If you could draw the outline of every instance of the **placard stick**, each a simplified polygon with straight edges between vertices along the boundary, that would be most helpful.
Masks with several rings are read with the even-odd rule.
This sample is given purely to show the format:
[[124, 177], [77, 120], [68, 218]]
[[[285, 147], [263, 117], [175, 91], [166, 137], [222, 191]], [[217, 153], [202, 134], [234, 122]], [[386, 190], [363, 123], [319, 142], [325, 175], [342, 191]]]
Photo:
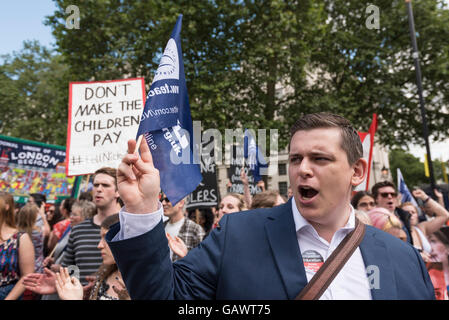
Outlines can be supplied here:
[[195, 208], [196, 218], [196, 224], [199, 224], [200, 214], [200, 212], [198, 208], [196, 210]]
[[86, 185], [84, 189], [84, 191], [85, 193], [88, 189], [90, 177], [92, 175], [88, 174], [90, 175], [87, 175], [87, 180]]
[[136, 144], [136, 148], [134, 153], [138, 153], [138, 151], [140, 147], [141, 142], [144, 135], [143, 134], [139, 136], [137, 141]]
[[52, 257], [56, 249], [57, 245], [55, 245], [55, 246], [48, 256], [50, 259]]

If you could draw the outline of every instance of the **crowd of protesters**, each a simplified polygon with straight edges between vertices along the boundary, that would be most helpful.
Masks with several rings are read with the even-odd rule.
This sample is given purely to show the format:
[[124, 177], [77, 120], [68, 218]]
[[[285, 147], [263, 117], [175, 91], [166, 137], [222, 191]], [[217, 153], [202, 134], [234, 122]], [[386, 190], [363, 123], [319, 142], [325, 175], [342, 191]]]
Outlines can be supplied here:
[[[6, 193], [0, 193], [0, 299], [47, 300], [57, 299], [68, 300], [107, 300], [130, 299], [120, 273], [104, 236], [110, 227], [119, 221], [118, 214], [122, 205], [117, 190], [116, 170], [112, 168], [102, 168], [95, 173], [92, 192], [83, 193], [78, 199], [67, 198], [59, 203], [52, 204], [46, 203], [45, 195], [33, 194], [27, 204], [18, 209], [12, 196]], [[351, 203], [359, 220], [393, 235], [415, 247], [421, 255], [424, 262], [441, 262], [446, 287], [440, 297], [446, 300], [449, 284], [449, 214], [444, 205], [442, 194], [434, 189], [435, 200], [419, 188], [412, 192], [420, 207], [410, 202], [401, 202], [401, 196], [393, 182], [384, 181], [373, 185], [371, 192], [365, 191], [354, 192]], [[172, 261], [181, 259], [202, 242], [218, 224], [224, 215], [256, 208], [270, 208], [287, 202], [291, 196], [290, 189], [287, 198], [274, 190], [265, 190], [263, 180], [259, 185], [263, 191], [253, 196], [249, 193], [248, 180], [242, 169], [241, 179], [244, 185], [244, 194], [230, 193], [222, 197], [218, 207], [185, 210], [185, 201], [181, 200], [174, 207], [164, 194], [159, 195], [164, 211], [164, 224]]]

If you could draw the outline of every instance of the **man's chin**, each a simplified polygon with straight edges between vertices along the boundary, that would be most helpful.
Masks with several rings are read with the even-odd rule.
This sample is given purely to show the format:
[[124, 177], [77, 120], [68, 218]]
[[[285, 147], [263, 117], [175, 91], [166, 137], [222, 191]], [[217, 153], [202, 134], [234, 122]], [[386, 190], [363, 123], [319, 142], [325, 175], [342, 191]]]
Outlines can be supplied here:
[[311, 221], [318, 219], [322, 216], [322, 210], [321, 210], [318, 208], [310, 206], [303, 206], [301, 205], [297, 207], [301, 215], [307, 220], [313, 220]]

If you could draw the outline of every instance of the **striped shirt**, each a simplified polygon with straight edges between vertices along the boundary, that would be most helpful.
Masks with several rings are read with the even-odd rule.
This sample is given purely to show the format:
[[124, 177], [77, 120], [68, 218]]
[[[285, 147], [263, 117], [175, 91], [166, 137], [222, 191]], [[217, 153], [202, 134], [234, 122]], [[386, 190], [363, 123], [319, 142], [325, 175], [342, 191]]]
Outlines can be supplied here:
[[93, 219], [87, 219], [75, 226], [74, 226], [70, 234], [66, 250], [63, 255], [62, 264], [65, 268], [71, 265], [76, 265], [79, 269], [80, 282], [84, 285], [88, 283], [85, 278], [86, 276], [93, 275], [97, 272], [102, 262], [101, 252], [97, 247], [101, 238], [100, 232], [101, 227], [93, 223]]

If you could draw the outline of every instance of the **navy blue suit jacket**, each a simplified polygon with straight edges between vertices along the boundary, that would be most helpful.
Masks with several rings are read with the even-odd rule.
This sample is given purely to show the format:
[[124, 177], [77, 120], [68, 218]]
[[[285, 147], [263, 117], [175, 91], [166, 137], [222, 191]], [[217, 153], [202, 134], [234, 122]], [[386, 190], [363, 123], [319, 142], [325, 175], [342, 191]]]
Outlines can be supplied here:
[[[169, 249], [162, 221], [152, 230], [140, 236], [120, 241], [110, 242], [119, 230], [120, 224], [115, 224], [108, 233], [106, 237], [132, 299], [294, 299], [307, 283], [306, 275], [296, 235], [290, 200], [286, 204], [272, 208], [247, 211], [226, 215], [220, 220], [220, 227], [213, 230], [210, 234], [198, 247], [191, 250], [186, 257], [174, 263], [170, 262]], [[367, 226], [366, 233], [360, 247], [365, 266], [378, 266], [379, 288], [371, 288], [372, 299], [435, 299], [434, 290], [425, 266], [418, 252], [410, 245], [380, 230]]]

